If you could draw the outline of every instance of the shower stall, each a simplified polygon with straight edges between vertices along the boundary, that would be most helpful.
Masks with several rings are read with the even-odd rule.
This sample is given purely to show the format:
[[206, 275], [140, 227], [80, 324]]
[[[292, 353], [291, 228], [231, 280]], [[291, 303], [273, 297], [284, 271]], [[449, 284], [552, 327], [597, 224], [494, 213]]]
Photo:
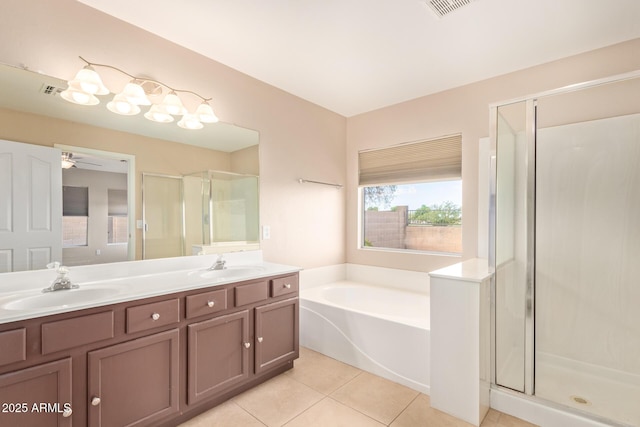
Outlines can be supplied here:
[[640, 426], [640, 71], [491, 105], [491, 167], [489, 259], [495, 273], [492, 285], [492, 376], [494, 387], [569, 413], [576, 413], [609, 425]]

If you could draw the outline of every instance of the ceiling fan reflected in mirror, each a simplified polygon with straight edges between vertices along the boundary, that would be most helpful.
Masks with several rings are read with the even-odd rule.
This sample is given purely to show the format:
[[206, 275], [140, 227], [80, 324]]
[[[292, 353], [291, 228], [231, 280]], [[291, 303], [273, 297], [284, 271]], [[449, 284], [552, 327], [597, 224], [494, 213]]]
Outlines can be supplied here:
[[62, 152], [61, 157], [61, 167], [64, 169], [77, 168], [76, 163], [89, 165], [96, 166], [103, 166], [98, 164], [82, 161], [82, 157], [74, 157], [74, 154], [70, 152]]

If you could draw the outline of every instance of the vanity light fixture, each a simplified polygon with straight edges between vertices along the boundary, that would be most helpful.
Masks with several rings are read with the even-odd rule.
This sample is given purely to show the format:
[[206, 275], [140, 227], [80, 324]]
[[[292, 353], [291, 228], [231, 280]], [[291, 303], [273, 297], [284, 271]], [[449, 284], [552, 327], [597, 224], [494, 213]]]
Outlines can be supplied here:
[[[117, 93], [107, 105], [107, 109], [117, 114], [124, 115], [135, 115], [141, 112], [140, 106], [151, 106], [143, 116], [148, 119], [160, 123], [169, 123], [174, 121], [174, 116], [183, 116], [178, 124], [182, 129], [203, 129], [203, 123], [215, 123], [219, 121], [210, 104], [211, 98], [205, 98], [193, 91], [176, 89], [156, 80], [134, 76], [112, 65], [92, 63], [79, 56], [79, 58], [87, 64], [78, 72], [73, 80], [68, 81], [68, 88], [61, 93], [61, 97], [67, 101], [81, 105], [97, 105], [100, 101], [95, 95], [105, 95], [111, 92], [106, 88], [94, 67], [102, 67], [117, 71], [131, 79], [120, 93]], [[194, 113], [189, 112], [178, 95], [178, 93], [186, 93], [196, 96], [202, 101]], [[152, 103], [148, 96], [161, 96], [165, 91], [167, 92], [159, 103]]]
[[178, 123], [178, 126], [185, 129], [201, 129], [203, 126], [202, 122], [195, 116], [197, 115], [187, 113], [183, 117]]
[[159, 106], [155, 103], [144, 115], [144, 117], [152, 121], [160, 123], [169, 123], [174, 121], [174, 118], [169, 114], [160, 110]]
[[88, 64], [78, 72], [73, 80], [69, 81], [69, 89], [72, 89], [94, 95], [104, 95], [109, 94], [109, 90], [104, 85], [100, 77], [93, 67], [89, 64]]
[[113, 100], [107, 104], [107, 109], [117, 114], [126, 115], [134, 115], [138, 114], [141, 110], [139, 106], [132, 102], [122, 93], [121, 93], [114, 96]]

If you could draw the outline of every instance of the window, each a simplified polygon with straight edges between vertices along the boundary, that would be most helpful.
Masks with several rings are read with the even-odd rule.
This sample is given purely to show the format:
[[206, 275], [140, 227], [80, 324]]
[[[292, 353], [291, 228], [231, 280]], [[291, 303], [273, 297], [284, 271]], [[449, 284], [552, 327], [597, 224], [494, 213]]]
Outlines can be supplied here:
[[360, 248], [369, 248], [450, 253], [462, 253], [462, 192], [461, 169], [461, 134], [449, 137], [395, 146], [384, 149], [359, 152], [359, 177], [361, 204], [360, 219], [361, 223]]
[[63, 247], [88, 246], [88, 187], [79, 187], [63, 186]]
[[108, 203], [108, 239], [107, 244], [124, 244], [128, 243], [128, 210], [127, 191], [125, 190], [107, 189]]

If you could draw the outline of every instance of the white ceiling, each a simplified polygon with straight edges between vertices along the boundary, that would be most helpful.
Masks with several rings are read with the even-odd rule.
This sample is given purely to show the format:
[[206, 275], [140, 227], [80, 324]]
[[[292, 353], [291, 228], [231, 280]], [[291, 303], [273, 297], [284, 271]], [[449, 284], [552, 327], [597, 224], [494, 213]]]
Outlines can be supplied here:
[[437, 18], [423, 0], [152, 0], [79, 0], [84, 3], [242, 72], [347, 117], [455, 87], [624, 41], [640, 37], [640, 0], [477, 0], [441, 18]]

